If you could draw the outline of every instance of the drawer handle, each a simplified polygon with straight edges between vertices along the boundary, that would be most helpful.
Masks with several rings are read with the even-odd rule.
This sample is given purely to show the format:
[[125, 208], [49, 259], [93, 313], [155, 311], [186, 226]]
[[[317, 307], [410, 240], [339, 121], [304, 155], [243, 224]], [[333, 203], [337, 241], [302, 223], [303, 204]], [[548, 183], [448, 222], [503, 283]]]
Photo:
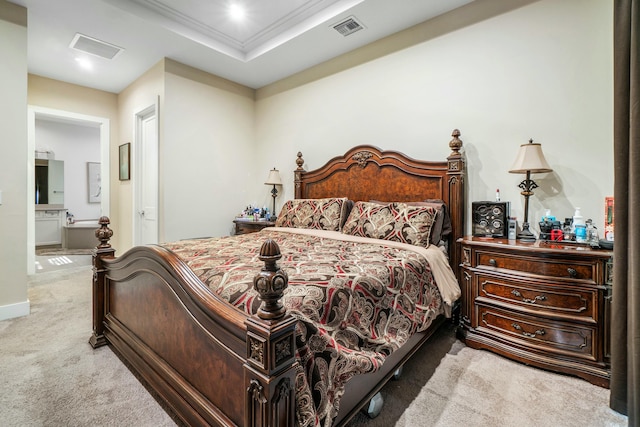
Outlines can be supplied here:
[[539, 301], [544, 301], [547, 299], [545, 295], [538, 295], [533, 299], [525, 298], [519, 291], [514, 289], [510, 292], [515, 296], [521, 298], [522, 302], [533, 304], [534, 304]]
[[576, 270], [572, 268], [568, 268], [567, 271], [570, 277], [572, 278], [576, 278], [577, 276], [577, 272]]
[[489, 263], [492, 267], [496, 267], [497, 265], [497, 263], [495, 259], [491, 259], [490, 258]]
[[515, 323], [512, 323], [512, 327], [516, 330], [521, 331], [522, 335], [526, 337], [533, 338], [537, 336], [542, 336], [546, 334], [546, 331], [543, 329], [539, 329], [534, 332], [535, 333], [530, 333], [522, 330], [522, 328], [519, 324]]

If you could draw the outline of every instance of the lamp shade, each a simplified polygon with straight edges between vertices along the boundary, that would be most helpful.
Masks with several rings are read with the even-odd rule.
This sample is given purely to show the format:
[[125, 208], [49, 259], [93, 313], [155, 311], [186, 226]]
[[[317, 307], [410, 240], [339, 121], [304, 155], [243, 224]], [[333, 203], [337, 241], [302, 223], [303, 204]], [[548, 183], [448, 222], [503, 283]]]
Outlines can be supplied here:
[[274, 168], [274, 169], [270, 170], [269, 173], [267, 180], [265, 182], [266, 185], [282, 185], [282, 182], [278, 170]]
[[541, 148], [541, 144], [532, 142], [534, 141], [530, 139], [529, 143], [521, 145], [515, 161], [508, 172], [513, 173], [528, 173], [526, 172], [539, 173], [552, 172], [552, 169], [545, 158]]

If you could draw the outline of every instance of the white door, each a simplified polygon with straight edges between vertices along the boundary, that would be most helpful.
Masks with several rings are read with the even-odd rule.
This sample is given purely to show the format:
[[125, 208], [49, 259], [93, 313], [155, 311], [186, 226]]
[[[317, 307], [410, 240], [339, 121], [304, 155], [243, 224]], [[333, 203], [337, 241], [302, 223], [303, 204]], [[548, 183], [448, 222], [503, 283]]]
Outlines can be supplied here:
[[136, 114], [136, 131], [135, 168], [133, 172], [136, 182], [134, 245], [158, 244], [159, 227], [158, 214], [158, 191], [159, 169], [158, 129], [157, 106], [153, 105]]

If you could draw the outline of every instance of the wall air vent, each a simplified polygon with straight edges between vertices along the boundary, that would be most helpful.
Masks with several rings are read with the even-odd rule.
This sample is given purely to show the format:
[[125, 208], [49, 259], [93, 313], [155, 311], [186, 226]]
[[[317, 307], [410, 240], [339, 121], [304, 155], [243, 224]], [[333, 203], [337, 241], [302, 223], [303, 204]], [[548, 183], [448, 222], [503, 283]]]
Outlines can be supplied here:
[[342, 35], [345, 37], [358, 31], [365, 28], [361, 23], [357, 21], [355, 17], [351, 16], [345, 20], [337, 24], [334, 24], [332, 27]]
[[69, 46], [73, 49], [111, 60], [118, 56], [124, 49], [109, 43], [104, 42], [100, 40], [86, 36], [77, 32]]

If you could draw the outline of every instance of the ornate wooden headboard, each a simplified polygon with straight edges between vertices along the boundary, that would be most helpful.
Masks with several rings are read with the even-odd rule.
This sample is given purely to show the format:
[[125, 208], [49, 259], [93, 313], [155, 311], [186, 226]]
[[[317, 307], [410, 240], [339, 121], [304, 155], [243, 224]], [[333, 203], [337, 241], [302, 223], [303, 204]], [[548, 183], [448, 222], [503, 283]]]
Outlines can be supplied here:
[[459, 138], [460, 132], [456, 128], [452, 134], [453, 139], [449, 143], [452, 152], [445, 161], [427, 161], [417, 160], [395, 151], [382, 151], [376, 147], [367, 145], [356, 146], [345, 153], [328, 161], [323, 167], [307, 172], [303, 168], [304, 161], [300, 152], [296, 161], [298, 166], [295, 172], [295, 198], [307, 198], [346, 197], [355, 201], [419, 201], [427, 199], [442, 199], [450, 209], [452, 225], [452, 231], [449, 242], [450, 260], [454, 272], [458, 275], [460, 256], [457, 241], [464, 233], [465, 194], [464, 187], [465, 168], [463, 155], [459, 152], [463, 144]]

